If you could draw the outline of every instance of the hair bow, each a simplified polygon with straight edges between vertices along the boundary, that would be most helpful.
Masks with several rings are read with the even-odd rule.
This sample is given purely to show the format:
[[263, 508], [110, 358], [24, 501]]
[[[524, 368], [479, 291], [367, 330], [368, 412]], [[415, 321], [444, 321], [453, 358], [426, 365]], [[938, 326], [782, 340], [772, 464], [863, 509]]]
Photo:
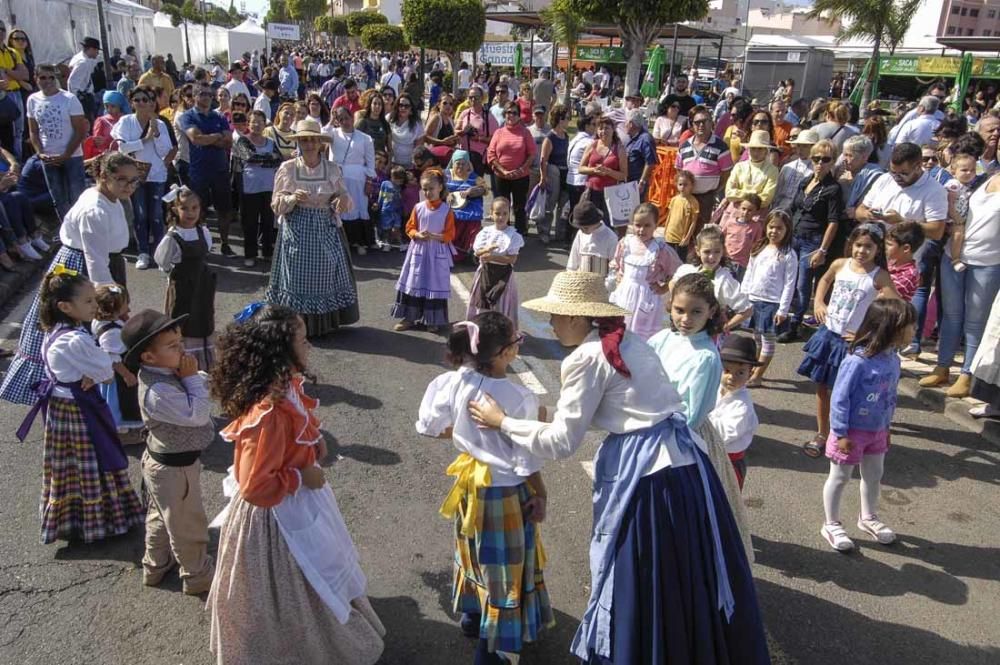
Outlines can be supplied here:
[[121, 287], [117, 285], [111, 285], [107, 287], [108, 291], [114, 294], [119, 295], [123, 293], [123, 291]]
[[883, 227], [880, 223], [865, 223], [858, 226], [858, 230], [869, 232], [876, 236], [882, 241], [884, 238], [885, 231]]
[[56, 264], [54, 268], [52, 269], [51, 274], [56, 275], [65, 275], [73, 277], [78, 275], [80, 273], [76, 270], [70, 269], [63, 264]]
[[251, 303], [238, 313], [234, 315], [234, 320], [236, 323], [243, 324], [253, 317], [266, 303], [258, 301]]
[[179, 185], [175, 184], [171, 185], [170, 189], [161, 199], [163, 202], [172, 203], [180, 193], [188, 193], [193, 192], [185, 185]]
[[478, 354], [480, 329], [477, 324], [471, 321], [462, 321], [455, 324], [454, 328], [465, 328], [468, 332], [470, 343], [470, 349], [473, 354]]

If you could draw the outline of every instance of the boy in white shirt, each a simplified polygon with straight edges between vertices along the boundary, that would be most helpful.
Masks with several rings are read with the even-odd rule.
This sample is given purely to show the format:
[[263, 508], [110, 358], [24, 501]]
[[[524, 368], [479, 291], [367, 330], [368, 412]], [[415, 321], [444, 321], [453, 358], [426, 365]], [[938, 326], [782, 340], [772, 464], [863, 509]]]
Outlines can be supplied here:
[[589, 201], [580, 201], [574, 209], [570, 224], [578, 229], [571, 248], [566, 268], [570, 271], [592, 272], [607, 278], [610, 261], [614, 255], [618, 244], [617, 234], [605, 224], [601, 212]]
[[726, 337], [720, 353], [723, 364], [723, 371], [716, 406], [708, 415], [708, 421], [725, 444], [727, 453], [733, 466], [739, 485], [742, 491], [747, 470], [745, 452], [750, 446], [759, 424], [750, 393], [746, 386], [754, 367], [758, 366], [756, 342], [751, 338], [736, 334], [732, 334]]

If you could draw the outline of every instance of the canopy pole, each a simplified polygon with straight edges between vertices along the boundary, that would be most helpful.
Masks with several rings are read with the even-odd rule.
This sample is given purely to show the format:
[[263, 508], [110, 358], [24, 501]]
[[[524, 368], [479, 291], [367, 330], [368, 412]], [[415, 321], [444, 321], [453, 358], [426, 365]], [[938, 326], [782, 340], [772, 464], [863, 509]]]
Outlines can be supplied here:
[[677, 51], [678, 31], [677, 23], [675, 21], [673, 28], [673, 37], [670, 58], [670, 62], [667, 86], [666, 88], [669, 94], [673, 92], [674, 78], [674, 63]]
[[723, 43], [724, 39], [720, 34], [720, 39], [718, 47], [717, 64], [716, 63], [715, 79], [718, 80], [720, 76], [721, 71]]
[[533, 63], [534, 43], [536, 31], [532, 28], [531, 34], [529, 56], [529, 66], [528, 79], [529, 83], [532, 79], [533, 73]]

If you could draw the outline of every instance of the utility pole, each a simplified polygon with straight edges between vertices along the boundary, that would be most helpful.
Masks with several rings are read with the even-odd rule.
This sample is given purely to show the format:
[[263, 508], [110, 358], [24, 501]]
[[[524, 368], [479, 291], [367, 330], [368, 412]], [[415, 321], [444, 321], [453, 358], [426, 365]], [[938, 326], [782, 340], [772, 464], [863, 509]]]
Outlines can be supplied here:
[[101, 51], [103, 59], [105, 75], [110, 81], [111, 73], [108, 53], [109, 47], [103, 0], [97, 0], [97, 5], [101, 45], [102, 47]]
[[201, 6], [203, 26], [203, 38], [204, 60], [207, 63], [210, 59], [210, 55], [207, 48], [207, 18], [205, 6], [205, 0], [201, 0]]

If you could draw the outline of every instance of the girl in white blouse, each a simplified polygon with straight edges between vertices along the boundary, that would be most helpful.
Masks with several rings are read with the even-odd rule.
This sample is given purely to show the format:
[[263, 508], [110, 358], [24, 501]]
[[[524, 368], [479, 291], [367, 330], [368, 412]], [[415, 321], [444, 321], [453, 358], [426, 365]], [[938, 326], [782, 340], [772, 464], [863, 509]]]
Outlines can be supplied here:
[[[523, 337], [503, 313], [488, 311], [456, 325], [448, 340], [448, 358], [458, 369], [438, 376], [427, 388], [421, 404], [416, 429], [421, 435], [451, 439], [460, 453], [446, 473], [457, 478], [441, 509], [441, 514], [456, 521], [456, 559], [462, 566], [453, 589], [453, 606], [462, 610], [461, 628], [467, 636], [479, 638], [475, 663], [503, 662], [498, 654], [520, 653], [524, 642], [536, 642], [541, 630], [555, 623], [542, 576], [544, 556], [537, 525], [545, 517], [546, 493], [540, 474], [541, 460], [527, 450], [515, 445], [503, 433], [478, 427], [467, 410], [468, 403], [488, 393], [515, 417], [534, 419], [540, 415], [536, 396], [506, 377], [507, 367], [517, 356]], [[481, 603], [479, 590], [486, 589], [486, 606]]]

